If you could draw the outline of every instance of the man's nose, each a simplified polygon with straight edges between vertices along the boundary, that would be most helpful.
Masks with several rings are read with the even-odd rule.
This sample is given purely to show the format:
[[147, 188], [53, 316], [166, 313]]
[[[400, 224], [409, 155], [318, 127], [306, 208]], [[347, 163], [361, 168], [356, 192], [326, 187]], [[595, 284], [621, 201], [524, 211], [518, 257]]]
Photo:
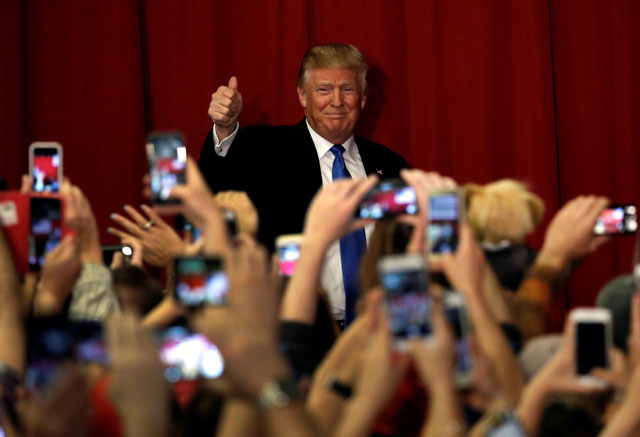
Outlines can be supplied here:
[[342, 90], [336, 88], [333, 92], [331, 104], [337, 107], [342, 105], [344, 101], [342, 93]]

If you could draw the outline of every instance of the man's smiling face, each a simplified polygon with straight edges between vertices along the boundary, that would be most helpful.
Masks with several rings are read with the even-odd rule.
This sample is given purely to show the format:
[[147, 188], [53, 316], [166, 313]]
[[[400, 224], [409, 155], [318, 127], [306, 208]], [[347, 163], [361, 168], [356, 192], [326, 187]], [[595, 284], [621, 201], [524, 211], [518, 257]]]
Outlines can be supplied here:
[[311, 127], [322, 137], [334, 144], [342, 144], [352, 135], [359, 116], [360, 110], [365, 107], [366, 99], [358, 79], [358, 72], [346, 69], [315, 69], [309, 71], [309, 77], [303, 88], [297, 88], [300, 103], [304, 109], [305, 115]]

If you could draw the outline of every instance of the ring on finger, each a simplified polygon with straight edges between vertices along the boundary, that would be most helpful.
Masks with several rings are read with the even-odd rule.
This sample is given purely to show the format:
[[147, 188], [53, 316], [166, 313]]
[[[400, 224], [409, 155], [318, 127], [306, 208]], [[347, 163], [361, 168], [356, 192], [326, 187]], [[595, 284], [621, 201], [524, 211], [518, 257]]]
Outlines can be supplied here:
[[148, 230], [150, 228], [155, 224], [153, 220], [149, 220], [149, 221], [145, 223], [142, 227], [144, 230]]

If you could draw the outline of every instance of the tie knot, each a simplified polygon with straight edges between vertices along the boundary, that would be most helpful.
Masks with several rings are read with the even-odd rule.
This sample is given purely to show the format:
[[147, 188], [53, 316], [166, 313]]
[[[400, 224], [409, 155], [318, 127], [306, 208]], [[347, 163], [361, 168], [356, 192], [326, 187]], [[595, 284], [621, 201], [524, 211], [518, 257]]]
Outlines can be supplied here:
[[342, 155], [345, 150], [345, 149], [342, 145], [338, 144], [331, 147], [330, 151], [337, 157], [342, 156]]

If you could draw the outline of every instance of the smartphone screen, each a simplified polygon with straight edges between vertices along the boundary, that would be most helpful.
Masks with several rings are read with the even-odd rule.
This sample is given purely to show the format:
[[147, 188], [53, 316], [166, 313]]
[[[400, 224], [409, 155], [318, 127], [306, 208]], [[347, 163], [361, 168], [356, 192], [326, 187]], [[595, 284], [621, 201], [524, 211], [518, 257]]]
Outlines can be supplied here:
[[224, 368], [223, 358], [216, 346], [210, 342], [204, 335], [190, 332], [186, 327], [176, 325], [158, 334], [158, 344], [160, 357], [165, 367], [165, 376], [168, 381], [173, 382], [184, 380], [192, 380], [200, 378], [216, 378], [222, 375]]
[[83, 321], [72, 321], [56, 318], [41, 318], [33, 320], [29, 323], [27, 335], [28, 339], [28, 362], [25, 377], [25, 386], [31, 390], [40, 390], [48, 385], [54, 377], [60, 365], [70, 360], [87, 363], [98, 363], [104, 365], [109, 364], [109, 355], [103, 339], [102, 323]]
[[417, 200], [415, 191], [403, 181], [399, 179], [392, 179], [394, 180], [382, 181], [375, 186], [368, 194], [358, 208], [357, 212], [357, 216], [364, 219], [379, 219], [383, 217], [394, 216], [404, 214], [416, 214], [418, 210]]
[[187, 154], [182, 135], [177, 133], [171, 134], [150, 134], [147, 143], [147, 152], [150, 170], [150, 184], [153, 202], [162, 204], [173, 203], [177, 202], [169, 198], [171, 190], [176, 184], [184, 184], [186, 181], [186, 162]]
[[32, 191], [37, 192], [58, 192], [59, 188], [61, 165], [62, 158], [60, 153], [60, 149], [56, 147], [35, 147], [33, 151], [32, 176]]
[[46, 254], [58, 246], [62, 238], [61, 221], [60, 200], [53, 198], [39, 198], [33, 197], [30, 202], [30, 222], [29, 245], [29, 270], [36, 271], [40, 270], [43, 264]]
[[174, 262], [175, 272], [175, 295], [178, 302], [183, 305], [188, 306], [197, 306], [206, 304], [211, 305], [222, 305], [226, 304], [228, 300], [229, 282], [223, 267], [223, 262], [221, 258], [197, 256], [195, 257], [188, 257], [176, 258]]
[[459, 237], [460, 203], [460, 195], [456, 190], [451, 192], [435, 193], [430, 194], [429, 199], [429, 220], [427, 232], [429, 253], [433, 255], [440, 255], [445, 253], [454, 252], [457, 248]]
[[579, 375], [588, 375], [593, 368], [598, 367], [604, 368], [608, 366], [606, 344], [606, 324], [601, 322], [591, 321], [593, 322], [581, 321], [576, 322], [576, 344], [577, 370]]
[[455, 338], [457, 358], [455, 373], [456, 385], [459, 388], [465, 388], [471, 386], [472, 382], [471, 377], [473, 366], [471, 351], [468, 335], [470, 328], [464, 304], [449, 304], [445, 297], [445, 310], [447, 318], [452, 328]]
[[380, 282], [385, 290], [385, 301], [391, 330], [395, 340], [401, 340], [428, 336], [432, 332], [431, 323], [431, 304], [428, 292], [428, 276], [425, 268], [404, 268], [400, 267], [393, 269], [382, 268], [379, 263]]
[[237, 220], [236, 213], [232, 210], [228, 209], [224, 209], [220, 212], [222, 212], [223, 217], [227, 226], [228, 231], [231, 238], [236, 238], [238, 231], [237, 224]]
[[598, 235], [615, 235], [632, 233], [637, 230], [637, 211], [635, 205], [611, 205], [601, 213], [594, 227], [594, 233]]
[[279, 263], [279, 271], [280, 275], [289, 277], [293, 275], [295, 271], [300, 254], [300, 250], [299, 243], [292, 243], [283, 246], [279, 246], [277, 250], [278, 257]]

